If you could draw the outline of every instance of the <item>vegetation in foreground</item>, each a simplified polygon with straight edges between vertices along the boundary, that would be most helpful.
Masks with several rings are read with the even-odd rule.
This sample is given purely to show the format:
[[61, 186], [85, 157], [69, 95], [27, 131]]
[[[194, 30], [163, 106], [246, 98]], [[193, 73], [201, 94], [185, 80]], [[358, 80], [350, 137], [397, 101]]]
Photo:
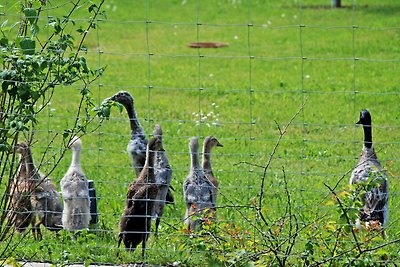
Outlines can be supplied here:
[[[155, 123], [160, 123], [164, 130], [164, 144], [174, 170], [172, 184], [175, 189], [176, 205], [167, 209], [157, 237], [151, 236], [144, 261], [155, 264], [174, 263], [190, 266], [206, 261], [215, 265], [288, 265], [292, 264], [317, 265], [356, 265], [363, 266], [395, 263], [398, 258], [398, 217], [397, 201], [399, 162], [397, 155], [398, 101], [399, 88], [397, 79], [398, 55], [398, 2], [388, 0], [379, 2], [345, 3], [343, 9], [331, 9], [326, 1], [281, 2], [277, 1], [217, 1], [212, 3], [196, 1], [140, 1], [136, 3], [121, 0], [106, 2], [103, 7], [107, 16], [89, 30], [84, 44], [87, 54], [81, 53], [92, 66], [107, 67], [102, 76], [87, 86], [93, 103], [100, 104], [102, 100], [119, 90], [128, 90], [134, 95], [136, 108], [146, 133], [150, 133]], [[125, 114], [112, 109], [111, 118], [98, 129], [90, 128], [82, 138], [84, 148], [82, 162], [85, 173], [94, 180], [99, 200], [100, 222], [88, 233], [84, 233], [72, 242], [70, 234], [62, 231], [58, 237], [44, 230], [43, 241], [34, 241], [30, 234], [23, 236], [15, 235], [11, 244], [24, 244], [6, 255], [14, 258], [42, 260], [62, 265], [73, 262], [124, 263], [142, 261], [139, 252], [117, 254], [117, 226], [123, 207], [126, 188], [134, 176], [125, 150], [129, 135], [129, 125]], [[390, 218], [387, 240], [382, 240], [376, 232], [356, 232], [348, 225], [347, 214], [353, 219], [358, 193], [346, 185], [362, 146], [362, 130], [354, 126], [361, 108], [369, 108], [373, 115], [375, 145], [381, 161], [390, 173]], [[182, 197], [182, 183], [188, 171], [189, 159], [187, 144], [191, 136], [205, 136], [213, 134], [225, 145], [213, 154], [213, 166], [220, 182], [218, 221], [205, 226], [201, 233], [188, 233], [183, 227], [184, 204]], [[37, 116], [32, 139], [34, 155], [42, 164], [41, 172], [50, 173], [52, 178], [58, 184], [69, 164], [69, 155], [58, 161], [50, 155], [61, 153], [64, 129], [74, 129], [84, 81], [73, 84], [62, 83], [55, 90], [51, 100]], [[72, 2], [62, 5], [56, 1], [49, 1], [43, 8], [39, 34], [47, 35], [52, 16], [62, 19], [66, 7], [73, 8]], [[15, 29], [4, 29], [18, 19], [19, 4], [5, 2], [1, 19], [3, 33], [16, 36]], [[189, 49], [186, 44], [197, 41], [221, 41], [229, 43], [229, 47], [218, 49]], [[83, 19], [88, 7], [79, 8], [73, 17], [77, 23]], [[78, 49], [79, 42], [76, 36], [71, 45]], [[32, 103], [37, 110], [42, 102]], [[55, 132], [59, 136], [52, 142]], [[84, 34], [86, 28], [77, 31]]]

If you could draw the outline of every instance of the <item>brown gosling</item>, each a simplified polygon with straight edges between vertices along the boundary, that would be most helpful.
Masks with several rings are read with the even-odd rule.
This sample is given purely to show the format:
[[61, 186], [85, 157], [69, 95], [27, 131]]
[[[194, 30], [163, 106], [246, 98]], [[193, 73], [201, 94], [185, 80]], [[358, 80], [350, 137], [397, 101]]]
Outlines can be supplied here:
[[129, 185], [126, 197], [126, 206], [120, 221], [120, 229], [118, 247], [123, 240], [126, 251], [134, 251], [138, 244], [142, 242], [142, 255], [143, 257], [146, 249], [146, 243], [150, 233], [151, 227], [151, 219], [155, 201], [159, 189], [156, 183], [154, 167], [156, 151], [164, 151], [161, 140], [155, 136], [149, 141], [147, 149], [145, 165], [136, 180]]
[[54, 231], [58, 231], [63, 228], [61, 219], [62, 215], [62, 207], [59, 194], [54, 184], [49, 177], [46, 177], [38, 171], [34, 163], [31, 150], [27, 143], [21, 141], [18, 145], [17, 153], [21, 153], [22, 157], [25, 161], [27, 175], [29, 180], [33, 183], [31, 197], [30, 197], [32, 208], [36, 215], [37, 219], [33, 227], [33, 231], [35, 238], [40, 239], [42, 238], [40, 227], [42, 225], [49, 230]]
[[27, 169], [25, 157], [26, 157], [26, 152], [21, 144], [16, 144], [15, 151], [20, 154], [19, 166], [15, 177], [11, 184], [10, 189], [10, 198], [9, 207], [10, 211], [8, 215], [8, 218], [11, 224], [13, 224], [16, 231], [22, 233], [32, 224], [32, 230], [35, 224], [35, 213], [33, 210], [31, 200], [31, 196], [35, 186], [34, 182], [30, 178]]
[[204, 140], [203, 145], [202, 164], [203, 172], [206, 178], [212, 183], [213, 187], [213, 201], [214, 209], [216, 206], [216, 202], [219, 184], [218, 181], [214, 175], [212, 168], [211, 161], [211, 152], [214, 147], [223, 147], [223, 145], [213, 136], [207, 136]]

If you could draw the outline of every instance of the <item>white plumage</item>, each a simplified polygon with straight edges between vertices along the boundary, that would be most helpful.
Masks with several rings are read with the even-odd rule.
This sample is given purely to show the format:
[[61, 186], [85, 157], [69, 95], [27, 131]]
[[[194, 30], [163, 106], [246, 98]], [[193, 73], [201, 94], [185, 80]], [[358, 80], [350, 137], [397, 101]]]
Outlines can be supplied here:
[[88, 182], [84, 174], [80, 164], [80, 158], [82, 146], [81, 140], [76, 136], [71, 139], [69, 146], [72, 151], [72, 160], [69, 168], [60, 183], [64, 204], [64, 208], [62, 218], [62, 224], [64, 229], [71, 231], [80, 230], [89, 228], [90, 218], [90, 204]]

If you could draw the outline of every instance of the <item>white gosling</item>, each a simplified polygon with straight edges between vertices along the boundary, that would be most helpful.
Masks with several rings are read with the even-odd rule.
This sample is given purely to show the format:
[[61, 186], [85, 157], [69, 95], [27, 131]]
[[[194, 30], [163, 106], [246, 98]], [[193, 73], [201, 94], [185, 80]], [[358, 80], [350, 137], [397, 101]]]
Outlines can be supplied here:
[[62, 216], [62, 222], [63, 228], [69, 231], [75, 231], [89, 228], [91, 216], [90, 215], [90, 204], [88, 182], [81, 167], [80, 158], [82, 147], [82, 141], [75, 135], [71, 140], [68, 146], [72, 151], [72, 160], [69, 168], [60, 183], [64, 204], [64, 208]]

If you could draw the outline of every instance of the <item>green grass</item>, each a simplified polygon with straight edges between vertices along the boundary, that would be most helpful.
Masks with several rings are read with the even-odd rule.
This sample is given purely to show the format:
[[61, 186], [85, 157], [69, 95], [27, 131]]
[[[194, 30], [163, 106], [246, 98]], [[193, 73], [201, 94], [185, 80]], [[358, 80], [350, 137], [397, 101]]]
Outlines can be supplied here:
[[[353, 7], [351, 1], [343, 1], [344, 9], [331, 9], [329, 1], [187, 1], [138, 1], [116, 0], [107, 2], [107, 19], [88, 35], [87, 44], [92, 67], [108, 66], [100, 80], [101, 86], [91, 88], [97, 103], [120, 90], [128, 90], [135, 98], [135, 107], [146, 133], [151, 133], [154, 124], [159, 123], [163, 127], [165, 148], [172, 166], [176, 205], [167, 208], [158, 239], [151, 236], [146, 261], [155, 264], [178, 262], [190, 266], [211, 258], [207, 247], [175, 230], [183, 227], [181, 220], [185, 210], [182, 192], [182, 184], [189, 169], [188, 141], [191, 136], [215, 135], [225, 147], [214, 149], [213, 166], [220, 183], [219, 205], [248, 205], [260, 192], [262, 169], [242, 162], [265, 165], [280, 133], [274, 121], [282, 128], [305, 102], [304, 109], [289, 128], [281, 143], [267, 172], [264, 194], [265, 216], [273, 220], [283, 215], [286, 203], [282, 167], [284, 167], [290, 193], [300, 220], [307, 224], [324, 215], [317, 228], [321, 230], [327, 221], [337, 219], [335, 208], [323, 204], [329, 191], [323, 184], [333, 185], [355, 165], [362, 146], [362, 128], [354, 126], [361, 108], [368, 108], [373, 116], [375, 146], [382, 164], [390, 171], [390, 214], [389, 241], [398, 238], [399, 149], [398, 136], [400, 110], [398, 105], [400, 88], [398, 80], [400, 28], [399, 21], [399, 3], [394, 0], [375, 1], [367, 0]], [[93, 235], [84, 236], [74, 244], [65, 233], [58, 237], [46, 232], [43, 241], [37, 242], [31, 239], [12, 253], [14, 257], [57, 262], [77, 262], [124, 263], [141, 261], [139, 251], [130, 255], [123, 252], [117, 257], [118, 222], [123, 209], [126, 187], [134, 178], [126, 150], [130, 134], [127, 116], [115, 109], [99, 130], [82, 138], [83, 144], [82, 164], [87, 177], [94, 180], [99, 200], [100, 223]], [[57, 88], [50, 106], [40, 117], [34, 150], [35, 158], [39, 160], [53, 134], [72, 125], [79, 98], [79, 86]], [[218, 210], [218, 220], [232, 223], [254, 234], [254, 225], [261, 224], [251, 209], [222, 208]], [[198, 41], [217, 41], [230, 43], [228, 48], [191, 50], [186, 44]], [[197, 125], [193, 113], [216, 113], [221, 126], [212, 125], [213, 119]], [[51, 176], [58, 184], [69, 164], [70, 157], [69, 151]], [[393, 261], [398, 260], [398, 243], [388, 247]], [[305, 233], [295, 249], [299, 254], [308, 238]], [[16, 11], [7, 1], [5, 8], [6, 18]], [[348, 174], [340, 184], [338, 190], [343, 189], [348, 180]], [[249, 240], [262, 238], [255, 233]], [[252, 224], [245, 220], [239, 210], [244, 213]], [[312, 236], [312, 225], [305, 231]], [[54, 163], [49, 158], [49, 166], [45, 166], [44, 171]], [[295, 255], [292, 262], [301, 260]], [[48, 1], [55, 6], [58, 1]], [[259, 240], [259, 247], [266, 246]], [[56, 143], [53, 151], [59, 151]]]

